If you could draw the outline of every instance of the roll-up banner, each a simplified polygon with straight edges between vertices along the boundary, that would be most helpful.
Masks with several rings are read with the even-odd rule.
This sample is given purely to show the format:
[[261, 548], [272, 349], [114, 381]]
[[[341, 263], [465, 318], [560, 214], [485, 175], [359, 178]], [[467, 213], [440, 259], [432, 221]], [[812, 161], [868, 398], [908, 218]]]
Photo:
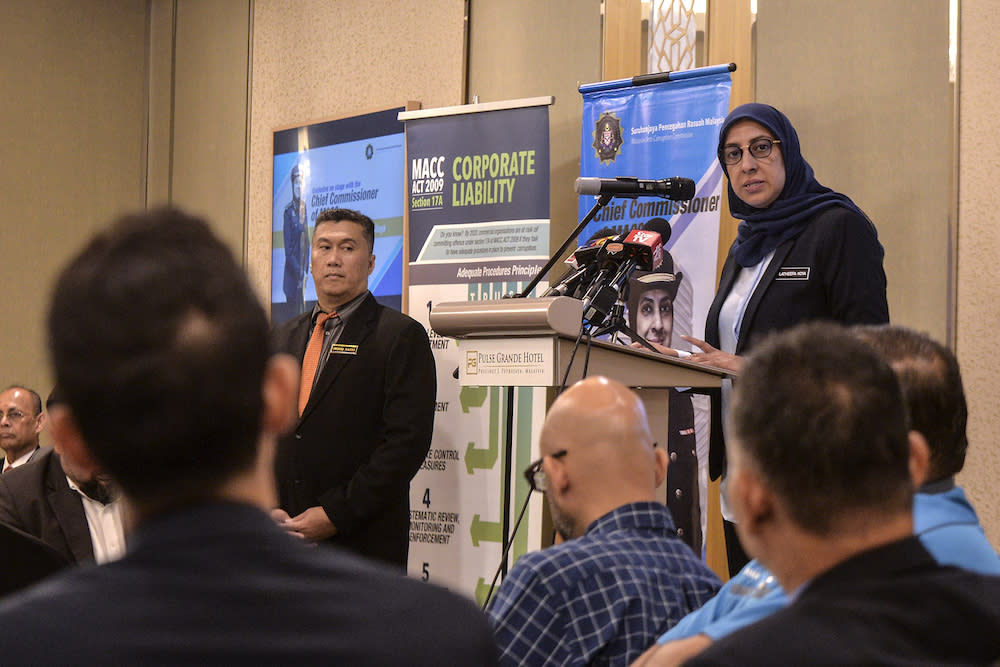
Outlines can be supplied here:
[[[605, 227], [618, 234], [640, 227], [655, 217], [668, 220], [672, 232], [663, 247], [673, 259], [675, 276], [681, 277], [673, 303], [673, 331], [667, 345], [687, 351], [691, 346], [680, 338], [681, 333], [703, 339], [705, 319], [715, 291], [721, 201], [725, 194], [723, 174], [716, 155], [719, 128], [728, 112], [731, 87], [730, 64], [580, 86], [583, 102], [580, 176], [605, 178], [626, 177], [653, 180], [681, 177], [692, 179], [696, 185], [695, 197], [687, 202], [650, 197], [613, 199], [581, 233], [580, 244]], [[709, 417], [706, 397], [695, 395], [695, 427], [699, 464], [701, 516], [705, 517]], [[579, 209], [581, 219], [594, 205], [593, 196], [580, 196]], [[690, 429], [691, 425], [671, 424], [670, 428]]]
[[327, 208], [355, 208], [373, 219], [375, 226], [374, 254], [377, 258], [375, 269], [369, 278], [369, 289], [381, 304], [401, 310], [403, 251], [404, 160], [403, 127], [397, 116], [405, 107], [396, 108], [275, 131], [273, 137], [272, 263], [271, 319], [274, 326], [312, 308], [316, 302], [315, 286], [309, 272], [310, 245], [316, 216]]
[[[529, 465], [545, 409], [545, 388], [460, 387], [459, 366], [464, 363], [462, 341], [439, 336], [429, 328], [429, 312], [435, 302], [495, 299], [521, 290], [545, 264], [549, 250], [549, 109], [551, 97], [400, 113], [405, 125], [409, 238], [409, 313], [428, 328], [438, 370], [437, 409], [431, 450], [411, 485], [409, 574], [483, 600], [501, 557], [501, 546], [511, 527], [511, 516], [529, 494], [521, 470]], [[541, 499], [536, 499], [512, 545], [512, 560], [540, 541]], [[504, 461], [509, 428], [513, 428], [511, 461]], [[508, 495], [504, 490], [504, 467], [511, 471]]]

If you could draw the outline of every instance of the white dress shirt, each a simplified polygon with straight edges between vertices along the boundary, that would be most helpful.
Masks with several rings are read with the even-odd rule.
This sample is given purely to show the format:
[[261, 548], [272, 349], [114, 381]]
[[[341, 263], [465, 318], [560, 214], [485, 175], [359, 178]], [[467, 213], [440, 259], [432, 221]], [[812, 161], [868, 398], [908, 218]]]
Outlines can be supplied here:
[[70, 487], [80, 495], [87, 520], [92, 542], [95, 560], [99, 564], [118, 559], [125, 553], [125, 540], [122, 520], [121, 503], [120, 497], [106, 504], [102, 503], [87, 496], [71, 478], [67, 477], [67, 481]]

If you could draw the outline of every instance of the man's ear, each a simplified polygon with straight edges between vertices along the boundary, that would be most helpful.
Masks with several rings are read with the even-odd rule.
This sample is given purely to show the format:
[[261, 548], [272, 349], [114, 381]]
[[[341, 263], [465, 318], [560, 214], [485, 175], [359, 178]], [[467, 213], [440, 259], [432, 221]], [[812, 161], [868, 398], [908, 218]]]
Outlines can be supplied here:
[[738, 515], [738, 523], [743, 525], [747, 530], [754, 530], [774, 516], [775, 507], [775, 499], [769, 488], [763, 482], [754, 470], [743, 467], [734, 471], [733, 479], [727, 483], [727, 494], [728, 500]]
[[47, 423], [47, 417], [45, 411], [39, 413], [34, 431], [35, 435], [39, 435], [44, 429]]
[[264, 376], [262, 387], [263, 404], [262, 429], [274, 435], [284, 434], [293, 427], [298, 417], [297, 398], [299, 387], [299, 367], [294, 358], [286, 354], [279, 354], [271, 357], [268, 361]]
[[923, 434], [914, 430], [910, 430], [908, 435], [909, 443], [909, 471], [915, 490], [928, 481], [930, 469], [930, 448]]
[[69, 407], [64, 405], [56, 405], [49, 409], [50, 432], [55, 450], [61, 458], [66, 459], [70, 466], [78, 470], [88, 470], [100, 468], [82, 434]]
[[568, 488], [570, 481], [567, 469], [562, 458], [546, 457], [545, 471], [549, 489], [553, 491], [563, 492]]
[[657, 446], [654, 450], [655, 488], [659, 488], [666, 478], [669, 462], [669, 455], [665, 450]]

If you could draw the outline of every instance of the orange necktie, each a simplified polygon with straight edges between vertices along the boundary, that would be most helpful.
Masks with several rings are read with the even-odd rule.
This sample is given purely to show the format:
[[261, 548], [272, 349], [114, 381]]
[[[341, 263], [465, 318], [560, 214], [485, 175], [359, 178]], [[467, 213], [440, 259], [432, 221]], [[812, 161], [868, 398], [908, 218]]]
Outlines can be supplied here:
[[301, 379], [298, 406], [300, 417], [308, 401], [314, 382], [323, 345], [325, 322], [338, 314], [335, 311], [331, 313], [320, 313], [303, 357]]

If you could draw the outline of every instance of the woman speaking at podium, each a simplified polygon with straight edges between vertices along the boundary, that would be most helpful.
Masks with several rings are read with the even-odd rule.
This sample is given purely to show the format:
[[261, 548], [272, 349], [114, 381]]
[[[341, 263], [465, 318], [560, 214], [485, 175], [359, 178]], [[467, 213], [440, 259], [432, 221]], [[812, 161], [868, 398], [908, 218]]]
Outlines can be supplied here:
[[[683, 337], [702, 351], [690, 355], [690, 360], [739, 372], [743, 355], [768, 334], [811, 320], [830, 320], [845, 324], [881, 324], [889, 321], [882, 247], [873, 224], [851, 199], [820, 184], [802, 155], [796, 131], [784, 113], [766, 104], [752, 103], [734, 108], [720, 129], [718, 158], [727, 175], [730, 213], [741, 221], [721, 273], [719, 288], [706, 318], [705, 341]], [[725, 487], [724, 415], [732, 385], [725, 380], [722, 390], [712, 393], [712, 420], [709, 471], [712, 480], [722, 475]], [[735, 574], [746, 562], [723, 494], [722, 506], [730, 573]], [[667, 355], [676, 351], [658, 346]]]

